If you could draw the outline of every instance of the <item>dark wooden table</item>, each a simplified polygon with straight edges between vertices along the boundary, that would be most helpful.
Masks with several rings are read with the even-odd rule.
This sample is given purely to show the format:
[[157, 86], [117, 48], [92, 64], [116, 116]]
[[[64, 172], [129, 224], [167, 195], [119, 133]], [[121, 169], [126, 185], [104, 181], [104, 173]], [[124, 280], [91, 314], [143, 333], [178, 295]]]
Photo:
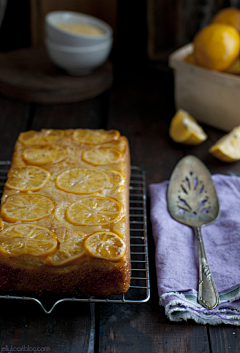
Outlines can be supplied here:
[[[154, 260], [154, 247], [149, 216], [149, 197], [147, 197], [149, 254], [150, 263], [151, 297], [147, 303], [137, 304], [97, 304], [67, 302], [58, 305], [51, 314], [45, 314], [37, 303], [0, 299], [0, 345], [2, 349], [16, 351], [22, 348], [49, 352], [66, 353], [151, 353], [180, 353], [185, 352], [200, 353], [236, 353], [240, 351], [240, 328], [221, 325], [215, 327], [199, 325], [192, 321], [177, 323], [171, 322], [166, 318], [163, 307], [159, 307]], [[110, 90], [93, 99], [77, 103], [42, 105], [14, 100], [0, 95], [0, 160], [10, 160], [15, 140], [20, 132], [31, 129], [52, 128], [94, 128], [117, 129], [129, 139], [132, 165], [141, 167], [146, 173], [146, 181], [147, 185], [168, 179], [175, 165], [181, 157], [187, 154], [194, 154], [204, 162], [212, 173], [219, 173], [240, 175], [240, 163], [226, 164], [216, 160], [207, 152], [209, 148], [224, 132], [207, 126], [203, 126], [208, 135], [208, 140], [198, 147], [185, 147], [174, 143], [168, 136], [169, 124], [175, 111], [173, 90], [174, 84], [172, 72], [164, 66], [146, 64], [140, 69], [115, 73], [113, 85]]]

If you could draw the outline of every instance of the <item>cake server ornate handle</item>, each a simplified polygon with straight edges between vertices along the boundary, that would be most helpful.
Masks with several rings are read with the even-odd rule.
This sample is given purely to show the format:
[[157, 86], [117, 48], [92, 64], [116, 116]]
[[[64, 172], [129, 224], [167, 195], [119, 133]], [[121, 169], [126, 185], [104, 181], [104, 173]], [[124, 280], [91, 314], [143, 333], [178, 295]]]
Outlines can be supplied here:
[[219, 296], [212, 277], [208, 263], [203, 242], [201, 232], [201, 227], [196, 227], [194, 228], [197, 238], [198, 249], [199, 259], [199, 281], [198, 298], [198, 302], [203, 306], [209, 309], [214, 309], [219, 303]]

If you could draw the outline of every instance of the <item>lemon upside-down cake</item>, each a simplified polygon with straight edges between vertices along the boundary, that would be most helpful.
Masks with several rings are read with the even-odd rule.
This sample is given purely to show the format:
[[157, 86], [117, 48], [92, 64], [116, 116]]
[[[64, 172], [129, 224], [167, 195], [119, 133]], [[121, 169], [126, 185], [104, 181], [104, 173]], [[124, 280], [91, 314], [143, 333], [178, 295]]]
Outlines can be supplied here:
[[1, 201], [0, 262], [0, 290], [35, 291], [40, 293], [44, 291], [76, 293], [95, 295], [109, 295], [126, 293], [130, 283], [130, 271], [129, 208], [130, 157], [127, 139], [114, 130], [99, 130], [81, 129], [57, 130], [45, 129], [40, 131], [28, 131], [20, 134], [16, 143], [11, 165]]

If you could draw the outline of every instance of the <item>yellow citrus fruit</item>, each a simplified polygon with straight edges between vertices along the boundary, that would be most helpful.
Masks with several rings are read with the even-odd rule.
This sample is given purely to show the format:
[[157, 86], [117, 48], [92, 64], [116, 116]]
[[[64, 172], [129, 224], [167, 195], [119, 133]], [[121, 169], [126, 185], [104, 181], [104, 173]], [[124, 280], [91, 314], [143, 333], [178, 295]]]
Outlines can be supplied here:
[[83, 248], [83, 242], [84, 238], [77, 234], [71, 234], [70, 236], [66, 236], [63, 242], [60, 242], [59, 248], [51, 255], [47, 259], [52, 265], [57, 266], [65, 265], [66, 264], [81, 257], [85, 252]]
[[114, 194], [123, 191], [124, 186], [125, 182], [125, 178], [123, 174], [117, 171], [113, 170], [107, 170], [107, 172], [109, 175], [111, 179], [110, 183], [107, 186], [107, 188], [111, 194]]
[[182, 109], [179, 109], [176, 113], [171, 122], [170, 127], [169, 133], [171, 138], [176, 142], [184, 144], [192, 145], [196, 145], [206, 140], [207, 136], [201, 127], [197, 122], [189, 113]]
[[76, 225], [95, 226], [101, 226], [110, 224], [118, 220], [121, 216], [122, 208], [121, 204], [117, 201], [113, 199], [105, 197], [97, 196], [88, 197], [82, 198], [75, 202], [69, 205], [66, 211], [66, 217], [69, 222]]
[[85, 241], [84, 244], [85, 249], [94, 257], [100, 258], [112, 261], [116, 261], [123, 257], [125, 253], [126, 246], [122, 239], [114, 233], [106, 231], [102, 231], [91, 234]]
[[117, 163], [121, 160], [122, 156], [121, 152], [115, 149], [111, 148], [94, 148], [96, 149], [92, 149], [84, 151], [82, 155], [82, 159], [86, 162], [96, 166], [101, 165], [105, 165]]
[[9, 196], [6, 200], [6, 202], [2, 205], [1, 210], [1, 214], [4, 219], [8, 222], [12, 222], [21, 221], [23, 222], [36, 221], [46, 217], [52, 212], [54, 208], [54, 204], [52, 200], [48, 197], [41, 195], [35, 195], [19, 194], [17, 195]]
[[53, 232], [49, 229], [45, 227], [37, 225], [31, 224], [16, 224], [3, 229], [0, 233], [0, 251], [5, 254], [11, 257], [23, 255], [27, 254], [39, 257], [49, 255], [55, 251], [58, 243], [56, 238]]
[[212, 18], [211, 23], [217, 23], [229, 25], [235, 27], [238, 32], [240, 33], [240, 10], [236, 8], [228, 7], [217, 12], [217, 14]]
[[240, 75], [240, 61], [238, 58], [230, 67], [225, 70], [226, 73], [234, 74], [236, 75]]
[[25, 145], [29, 146], [30, 145], [35, 145], [52, 144], [64, 137], [64, 132], [65, 131], [61, 130], [44, 129], [40, 131], [29, 130], [31, 131], [24, 132], [19, 135], [19, 141]]
[[198, 32], [193, 41], [194, 47], [194, 56], [196, 63], [208, 69], [219, 71], [223, 71], [230, 67], [237, 58], [239, 54], [240, 46], [240, 41], [239, 34], [235, 28], [231, 26], [216, 23], [208, 25]]
[[233, 162], [239, 160], [240, 160], [240, 126], [234, 128], [231, 132], [225, 135], [216, 142], [209, 150], [209, 151], [213, 156], [222, 161], [227, 162]]
[[95, 145], [101, 144], [112, 141], [112, 140], [116, 140], [119, 138], [120, 134], [118, 131], [114, 130], [108, 130], [108, 131], [100, 129], [99, 130], [81, 129], [76, 129], [73, 133], [72, 137], [76, 142], [81, 143]]
[[41, 189], [47, 182], [50, 178], [51, 174], [46, 170], [42, 168], [38, 167], [29, 166], [27, 167], [18, 167], [10, 169], [8, 173], [8, 179], [5, 185], [11, 189], [13, 189], [25, 192], [28, 191], [36, 191]]
[[66, 171], [58, 175], [56, 179], [56, 187], [64, 191], [77, 194], [89, 194], [101, 191], [101, 190], [107, 186], [110, 181], [108, 174], [98, 169], [79, 168], [75, 168]]
[[195, 62], [194, 54], [192, 53], [188, 54], [184, 59], [184, 61], [190, 64], [196, 65], [196, 60]]
[[60, 146], [56, 145], [41, 145], [43, 146], [38, 146], [25, 149], [23, 152], [22, 157], [23, 155], [23, 160], [29, 164], [38, 165], [50, 164], [59, 162], [66, 158], [67, 154], [67, 150], [64, 148]]

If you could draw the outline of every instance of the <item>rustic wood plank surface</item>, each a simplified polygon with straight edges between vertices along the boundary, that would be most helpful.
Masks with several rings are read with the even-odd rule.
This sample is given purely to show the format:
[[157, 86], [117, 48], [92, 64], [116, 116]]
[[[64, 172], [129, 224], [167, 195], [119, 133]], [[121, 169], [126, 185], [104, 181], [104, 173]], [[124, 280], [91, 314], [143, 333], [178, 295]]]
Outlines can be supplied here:
[[[23, 345], [34, 347], [48, 347], [51, 352], [70, 353], [81, 352], [86, 353], [127, 352], [164, 352], [168, 353], [178, 352], [207, 353], [228, 352], [235, 353], [239, 352], [239, 340], [240, 328], [236, 327], [220, 325], [216, 327], [199, 325], [192, 321], [177, 323], [169, 321], [165, 315], [163, 307], [159, 306], [157, 290], [153, 241], [149, 216], [149, 198], [147, 198], [151, 293], [151, 299], [145, 304], [95, 304], [96, 310], [89, 304], [79, 303], [64, 303], [58, 305], [50, 315], [44, 314], [42, 309], [35, 303], [0, 299], [1, 310], [0, 319], [0, 347], [19, 347]], [[186, 154], [193, 154], [202, 159], [212, 173], [222, 173], [230, 175], [240, 175], [240, 163], [226, 164], [216, 160], [207, 152], [210, 146], [223, 135], [222, 131], [206, 126], [204, 128], [208, 135], [208, 140], [201, 145], [194, 147], [181, 146], [173, 142], [168, 135], [169, 124], [174, 112], [173, 87], [174, 82], [172, 71], [151, 65], [143, 68], [141, 75], [132, 72], [117, 76], [113, 86], [110, 90], [93, 99], [75, 103], [51, 105], [31, 104], [9, 99], [3, 96], [0, 97], [0, 126], [1, 130], [0, 149], [0, 160], [7, 160], [11, 158], [15, 141], [20, 131], [44, 128], [101, 128], [118, 129], [128, 137], [130, 143], [132, 164], [141, 167], [146, 173], [146, 181], [147, 185], [168, 179], [177, 161]]]

